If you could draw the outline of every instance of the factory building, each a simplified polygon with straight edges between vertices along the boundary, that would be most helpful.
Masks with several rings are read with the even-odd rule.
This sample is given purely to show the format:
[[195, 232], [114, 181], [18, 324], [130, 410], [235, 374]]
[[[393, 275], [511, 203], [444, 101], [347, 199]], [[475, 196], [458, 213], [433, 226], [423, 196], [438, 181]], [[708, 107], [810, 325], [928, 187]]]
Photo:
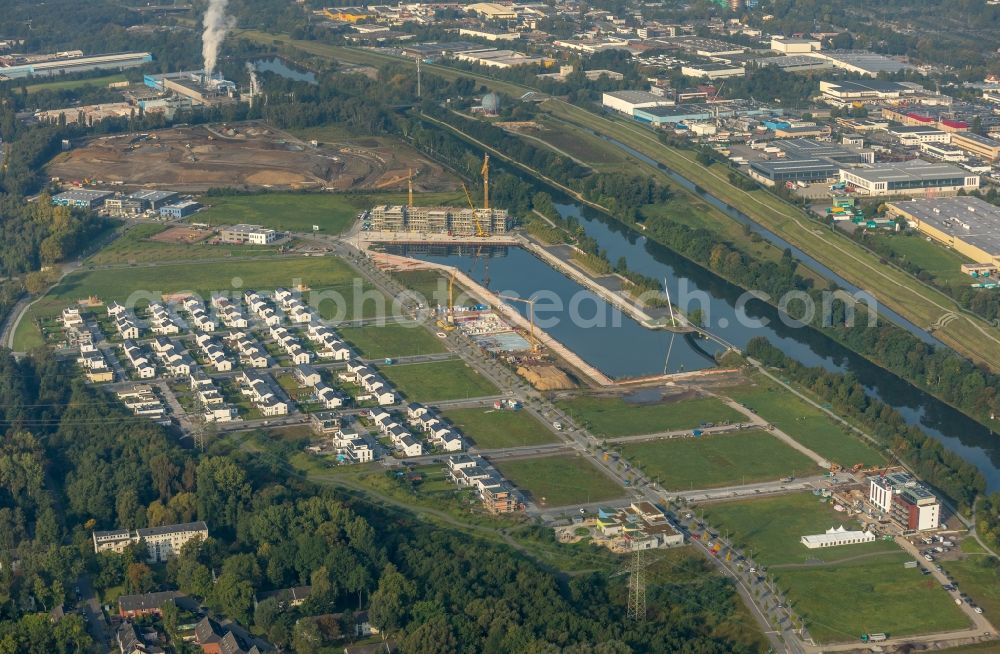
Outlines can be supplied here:
[[821, 50], [822, 46], [821, 41], [814, 39], [810, 39], [783, 37], [773, 37], [771, 41], [771, 50], [777, 52], [788, 55], [798, 54], [802, 54]]
[[143, 203], [145, 208], [157, 211], [164, 206], [173, 203], [180, 198], [178, 193], [172, 191], [150, 190], [146, 189], [137, 191], [129, 194], [128, 199]]
[[147, 52], [137, 52], [90, 56], [83, 56], [81, 51], [66, 53], [60, 53], [51, 57], [32, 58], [23, 56], [24, 63], [16, 63], [20, 58], [6, 57], [0, 61], [0, 80], [47, 76], [86, 72], [97, 70], [123, 70], [141, 66], [152, 61], [152, 55]]
[[602, 93], [602, 105], [633, 117], [635, 110], [640, 109], [673, 105], [673, 101], [665, 97], [644, 91], [637, 91], [627, 90]]
[[92, 125], [109, 118], [128, 118], [135, 112], [135, 108], [127, 102], [121, 102], [63, 108], [35, 112], [34, 117], [40, 122], [58, 123], [62, 119], [68, 124], [75, 124]]
[[740, 76], [744, 75], [745, 70], [741, 65], [718, 63], [704, 63], [696, 64], [692, 64], [681, 66], [681, 73], [687, 77], [700, 78], [717, 79]]
[[204, 71], [184, 71], [180, 72], [144, 76], [144, 83], [149, 87], [160, 92], [171, 92], [178, 96], [185, 98], [198, 105], [217, 105], [235, 102], [238, 98], [236, 86], [232, 81], [215, 78], [206, 78]]
[[903, 217], [911, 228], [953, 249], [976, 262], [983, 264], [1000, 265], [1000, 208], [978, 198], [967, 196], [915, 199], [910, 201], [887, 203], [887, 209], [891, 217]]
[[951, 144], [963, 150], [971, 153], [988, 161], [995, 161], [1000, 155], [1000, 141], [984, 136], [969, 132], [951, 134]]
[[419, 207], [380, 205], [371, 209], [371, 222], [373, 231], [413, 232], [426, 233], [450, 233], [456, 235], [473, 235], [477, 233], [477, 227], [488, 234], [501, 234], [507, 232], [510, 226], [509, 218], [506, 210], [502, 209], [469, 208], [461, 209], [453, 207]]
[[944, 163], [931, 163], [920, 160], [905, 161], [905, 162], [876, 164], [865, 168], [840, 169], [840, 180], [854, 188], [863, 195], [876, 196], [922, 196], [930, 193], [945, 194], [954, 194], [961, 190], [970, 191], [978, 188], [980, 184], [980, 175], [971, 174], [959, 167]]
[[53, 196], [52, 203], [58, 206], [65, 206], [92, 210], [102, 206], [105, 200], [114, 194], [108, 191], [83, 189], [73, 189]]

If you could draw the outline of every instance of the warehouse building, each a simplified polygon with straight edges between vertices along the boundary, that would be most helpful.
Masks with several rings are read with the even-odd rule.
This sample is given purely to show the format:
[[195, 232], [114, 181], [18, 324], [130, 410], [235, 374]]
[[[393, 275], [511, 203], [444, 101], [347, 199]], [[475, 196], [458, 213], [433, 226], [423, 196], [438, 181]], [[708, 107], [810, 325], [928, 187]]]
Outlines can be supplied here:
[[851, 72], [876, 78], [880, 73], [895, 73], [907, 70], [915, 70], [914, 66], [899, 61], [879, 54], [866, 52], [814, 51], [803, 55], [827, 60], [835, 67]]
[[888, 134], [898, 139], [901, 145], [911, 147], [915, 147], [925, 143], [937, 143], [946, 144], [951, 141], [951, 134], [937, 129], [933, 124], [929, 126], [906, 126], [892, 127], [887, 130]]
[[511, 50], [485, 50], [476, 52], [462, 52], [454, 54], [457, 60], [494, 68], [504, 69], [523, 66], [548, 66], [553, 64], [554, 60], [543, 57], [535, 57]]
[[916, 199], [910, 201], [887, 203], [889, 216], [905, 218], [910, 227], [947, 246], [978, 263], [1000, 265], [1000, 208], [978, 198], [969, 196]]
[[202, 207], [197, 201], [189, 200], [169, 205], [162, 206], [159, 210], [160, 216], [169, 219], [180, 219], [192, 215]]
[[772, 56], [753, 59], [748, 61], [760, 67], [772, 66], [776, 66], [784, 72], [790, 73], [832, 69], [833, 65], [828, 61], [802, 55], [790, 55], [786, 56]]
[[845, 106], [856, 102], [869, 103], [881, 101], [897, 101], [924, 93], [925, 89], [918, 84], [913, 83], [882, 81], [878, 80], [868, 81], [852, 81], [844, 80], [835, 82], [829, 81], [820, 81], [820, 91], [825, 102], [837, 106]]
[[633, 115], [637, 120], [659, 126], [677, 126], [678, 124], [722, 118], [741, 117], [754, 117], [780, 115], [781, 111], [767, 108], [751, 107], [747, 105], [725, 104], [716, 104], [710, 105], [693, 103], [674, 106], [661, 106], [634, 110]]
[[946, 194], [954, 194], [961, 190], [970, 191], [978, 188], [980, 184], [980, 177], [951, 164], [927, 162], [920, 160], [875, 164], [866, 168], [840, 169], [839, 179], [854, 188], [861, 194], [872, 196], [922, 196], [929, 193]]
[[603, 93], [602, 98], [602, 105], [633, 117], [637, 109], [642, 109], [673, 105], [673, 101], [665, 97], [644, 91], [637, 91], [628, 90], [624, 91], [615, 91]]
[[771, 50], [777, 52], [788, 55], [797, 54], [802, 54], [821, 50], [822, 46], [821, 42], [816, 39], [807, 39], [776, 36], [771, 39]]
[[744, 75], [745, 70], [741, 65], [718, 63], [707, 63], [693, 64], [681, 66], [681, 73], [687, 77], [700, 78], [716, 79], [740, 76]]
[[984, 136], [969, 132], [962, 132], [951, 134], [951, 144], [959, 148], [982, 158], [988, 161], [995, 161], [1000, 155], [1000, 141]]
[[874, 163], [874, 151], [807, 138], [774, 140], [771, 145], [780, 148], [786, 155], [788, 159], [828, 159], [835, 163], [848, 164]]
[[92, 56], [75, 56], [48, 58], [42, 61], [34, 61], [27, 63], [11, 65], [0, 65], [0, 80], [47, 76], [86, 72], [97, 70], [123, 70], [141, 66], [152, 61], [152, 55], [147, 52], [135, 52]]
[[144, 189], [129, 194], [128, 199], [143, 203], [145, 208], [157, 211], [162, 207], [173, 203], [180, 198], [178, 192]]
[[103, 205], [104, 201], [114, 194], [109, 191], [82, 189], [73, 189], [53, 196], [52, 201], [54, 205], [86, 209], [95, 209]]
[[787, 182], [820, 182], [829, 180], [837, 177], [842, 165], [829, 159], [821, 158], [809, 159], [781, 159], [769, 161], [754, 161], [750, 163], [748, 172], [750, 177], [767, 186], [781, 185]]

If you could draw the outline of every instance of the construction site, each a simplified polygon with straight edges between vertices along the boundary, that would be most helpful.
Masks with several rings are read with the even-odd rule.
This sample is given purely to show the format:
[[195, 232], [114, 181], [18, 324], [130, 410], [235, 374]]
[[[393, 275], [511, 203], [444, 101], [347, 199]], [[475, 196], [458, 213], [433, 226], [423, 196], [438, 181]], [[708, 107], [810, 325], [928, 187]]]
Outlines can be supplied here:
[[150, 188], [166, 188], [194, 193], [216, 188], [295, 190], [299, 189], [352, 190], [404, 190], [411, 179], [421, 191], [456, 190], [460, 184], [439, 165], [428, 160], [402, 144], [374, 138], [332, 143], [306, 142], [290, 134], [259, 123], [181, 127], [140, 134], [118, 135], [93, 139], [54, 158], [47, 168], [48, 174], [63, 181], [91, 180], [101, 183]]

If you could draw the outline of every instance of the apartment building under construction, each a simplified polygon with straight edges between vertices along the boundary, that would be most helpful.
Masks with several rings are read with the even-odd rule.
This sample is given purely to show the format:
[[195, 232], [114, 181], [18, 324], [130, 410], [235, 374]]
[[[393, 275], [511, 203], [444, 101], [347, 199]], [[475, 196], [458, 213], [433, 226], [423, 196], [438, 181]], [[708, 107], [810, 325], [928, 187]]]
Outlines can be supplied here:
[[482, 208], [462, 208], [442, 206], [425, 207], [396, 205], [380, 205], [372, 208], [370, 217], [372, 230], [379, 231], [428, 233], [448, 233], [456, 235], [502, 234], [508, 231], [510, 222], [506, 209]]
[[468, 191], [463, 185], [469, 205], [468, 209], [444, 206], [421, 207], [414, 206], [413, 195], [412, 172], [409, 181], [408, 202], [407, 206], [397, 205], [383, 205], [372, 207], [370, 214], [371, 230], [378, 231], [424, 233], [445, 233], [458, 236], [473, 235], [480, 237], [506, 233], [511, 224], [506, 210], [489, 207], [489, 156], [485, 155], [482, 168], [483, 190], [483, 207], [476, 208]]

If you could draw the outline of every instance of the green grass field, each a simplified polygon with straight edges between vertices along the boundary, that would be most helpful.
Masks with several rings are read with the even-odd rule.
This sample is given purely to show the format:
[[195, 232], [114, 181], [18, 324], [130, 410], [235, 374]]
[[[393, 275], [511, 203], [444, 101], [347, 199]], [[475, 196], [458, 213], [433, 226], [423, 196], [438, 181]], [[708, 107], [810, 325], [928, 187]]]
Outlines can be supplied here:
[[251, 256], [264, 256], [278, 253], [281, 248], [269, 246], [211, 245], [206, 242], [190, 244], [177, 244], [152, 241], [147, 239], [168, 229], [167, 225], [139, 224], [130, 228], [127, 232], [87, 259], [88, 264], [99, 265], [124, 263], [135, 264], [145, 264], [151, 262]]
[[938, 281], [945, 284], [960, 283], [969, 283], [969, 277], [961, 272], [960, 265], [971, 261], [956, 251], [936, 242], [930, 242], [921, 234], [913, 232], [896, 234], [875, 234], [869, 238], [880, 244], [888, 246], [897, 256], [919, 266], [932, 275]]
[[[976, 551], [967, 552], [960, 560], [941, 561], [941, 565], [953, 575], [961, 591], [966, 593], [979, 605], [983, 608], [985, 616], [994, 622], [1000, 615], [1000, 576], [995, 568], [989, 566], [988, 555], [976, 545]], [[963, 552], [966, 548], [964, 545], [967, 540], [963, 542]]]
[[[214, 225], [246, 223], [263, 225], [275, 229], [299, 232], [312, 232], [314, 224], [319, 226], [321, 235], [338, 234], [348, 229], [361, 211], [379, 203], [399, 203], [407, 201], [404, 193], [370, 194], [302, 192], [278, 192], [259, 194], [204, 197], [200, 199], [208, 208], [198, 213], [194, 221]], [[415, 203], [425, 205], [466, 203], [462, 193], [422, 193], [415, 197]]]
[[774, 480], [787, 476], [813, 474], [820, 471], [810, 459], [780, 441], [769, 433], [754, 429], [730, 434], [623, 444], [622, 451], [624, 457], [634, 466], [639, 467], [649, 476], [657, 479], [667, 490], [683, 490], [724, 486]]
[[900, 551], [889, 555], [846, 562], [835, 565], [775, 570], [776, 583], [785, 589], [790, 605], [803, 619], [813, 638], [820, 643], [857, 640], [861, 634], [877, 632], [898, 636], [963, 629], [969, 625], [969, 621], [935, 579], [920, 574], [918, 569], [905, 569], [902, 564], [912, 558]]
[[716, 398], [705, 398], [650, 404], [631, 403], [616, 397], [590, 397], [582, 396], [558, 401], [559, 406], [576, 420], [583, 424], [598, 437], [609, 438], [687, 429], [693, 428], [704, 422], [740, 421], [743, 416]]
[[752, 409], [769, 422], [802, 444], [828, 459], [848, 468], [859, 462], [868, 466], [883, 464], [886, 460], [876, 449], [825, 414], [762, 376], [756, 376], [754, 385], [747, 385], [724, 390], [726, 395]]
[[752, 549], [755, 560], [766, 565], [799, 564], [812, 560], [833, 561], [862, 554], [901, 551], [895, 543], [879, 541], [863, 544], [810, 550], [800, 543], [801, 536], [822, 533], [832, 527], [843, 525], [849, 529], [858, 524], [843, 513], [834, 510], [831, 503], [822, 501], [810, 493], [797, 493], [785, 495], [705, 505], [704, 511], [705, 521], [718, 530], [728, 530], [735, 546]]
[[74, 80], [57, 80], [46, 82], [41, 82], [27, 85], [26, 89], [28, 94], [44, 90], [53, 91], [68, 90], [80, 88], [87, 86], [98, 86], [105, 87], [110, 83], [126, 81], [126, 77], [121, 74], [115, 74], [98, 77]]
[[498, 394], [498, 388], [461, 360], [448, 360], [426, 363], [404, 365], [382, 366], [380, 372], [410, 401], [431, 403], [437, 401], [488, 396]]
[[893, 542], [880, 540], [870, 543], [810, 550], [801, 545], [800, 536], [819, 533], [842, 524], [848, 529], [857, 528], [857, 523], [810, 493], [788, 495], [707, 505], [704, 511], [706, 522], [722, 533], [728, 532], [734, 544], [752, 552], [755, 562], [767, 565], [777, 585], [784, 590], [795, 612], [804, 619], [813, 637], [819, 642], [850, 641], [867, 632], [885, 632], [893, 636], [965, 628], [967, 620], [936, 581], [920, 574], [918, 569], [905, 569], [902, 563], [912, 559]]
[[208, 208], [198, 213], [194, 221], [217, 225], [244, 223], [258, 224], [276, 229], [301, 232], [311, 232], [314, 224], [320, 226], [320, 234], [339, 234], [350, 226], [359, 212], [371, 206], [372, 199], [365, 195], [321, 193], [276, 193], [207, 197], [200, 199]]
[[[355, 297], [355, 273], [344, 262], [332, 257], [289, 258], [271, 260], [169, 264], [134, 268], [81, 271], [70, 274], [30, 308], [22, 320], [15, 334], [15, 347], [19, 349], [41, 344], [34, 320], [54, 316], [67, 306], [94, 294], [105, 302], [115, 300], [123, 303], [134, 293], [142, 293], [145, 299], [157, 298], [163, 293], [192, 291], [207, 299], [215, 292], [239, 293], [247, 289], [270, 290], [280, 286], [291, 287], [297, 279], [314, 291], [343, 299], [321, 299], [315, 307], [323, 318], [343, 320], [348, 317], [372, 317], [379, 309], [374, 295], [366, 300], [359, 294], [365, 291], [376, 293], [366, 285], [360, 286]], [[307, 291], [303, 297], [308, 301], [310, 297]], [[239, 280], [240, 286], [234, 286], [234, 280]]]
[[498, 410], [477, 408], [442, 410], [442, 415], [451, 422], [480, 449], [502, 448], [544, 444], [558, 441], [555, 435], [544, 425], [525, 411]]
[[501, 474], [519, 489], [529, 494], [531, 500], [542, 506], [556, 507], [582, 503], [597, 502], [625, 497], [625, 490], [586, 459], [579, 456], [548, 456], [534, 458], [497, 461], [496, 466]]
[[397, 323], [388, 323], [384, 325], [369, 325], [361, 327], [343, 327], [338, 330], [345, 340], [349, 342], [366, 358], [396, 357], [444, 352], [445, 348], [440, 339], [427, 332], [425, 328], [415, 322], [404, 325]]

